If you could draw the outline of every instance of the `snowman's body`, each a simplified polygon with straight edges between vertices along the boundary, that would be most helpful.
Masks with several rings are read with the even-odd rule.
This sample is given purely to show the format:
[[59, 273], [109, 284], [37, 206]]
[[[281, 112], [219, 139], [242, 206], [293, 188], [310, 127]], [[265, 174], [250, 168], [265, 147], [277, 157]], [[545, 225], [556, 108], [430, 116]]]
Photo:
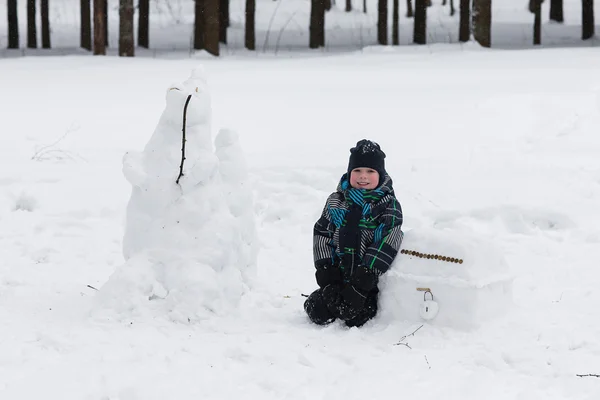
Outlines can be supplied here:
[[[177, 319], [190, 320], [225, 311], [236, 305], [252, 279], [256, 258], [255, 228], [243, 155], [236, 134], [229, 131], [219, 134], [217, 141], [226, 143], [217, 148], [227, 172], [222, 175], [219, 157], [214, 153], [211, 135], [211, 101], [203, 71], [195, 70], [190, 78], [181, 84], [172, 85], [167, 92], [165, 109], [152, 136], [142, 152], [126, 154], [123, 160], [123, 172], [133, 189], [127, 208], [126, 228], [123, 243], [123, 251], [127, 264], [116, 271], [102, 291], [120, 297], [123, 304], [114, 304], [118, 309], [142, 307], [143, 299], [156, 300]], [[244, 200], [244, 204], [233, 204], [238, 195]], [[249, 210], [251, 214], [240, 212], [240, 209]], [[183, 140], [185, 111], [185, 143]]]

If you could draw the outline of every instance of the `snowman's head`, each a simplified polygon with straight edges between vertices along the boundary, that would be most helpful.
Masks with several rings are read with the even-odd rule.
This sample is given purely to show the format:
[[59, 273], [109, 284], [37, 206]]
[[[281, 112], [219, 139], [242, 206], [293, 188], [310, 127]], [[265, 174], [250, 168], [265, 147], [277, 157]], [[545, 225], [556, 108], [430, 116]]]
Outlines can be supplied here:
[[191, 76], [183, 82], [171, 84], [168, 89], [166, 95], [166, 104], [164, 116], [172, 123], [176, 125], [182, 126], [184, 110], [186, 111], [186, 126], [192, 126], [202, 124], [209, 124], [211, 116], [211, 99], [206, 77], [203, 67], [198, 67], [193, 70]]

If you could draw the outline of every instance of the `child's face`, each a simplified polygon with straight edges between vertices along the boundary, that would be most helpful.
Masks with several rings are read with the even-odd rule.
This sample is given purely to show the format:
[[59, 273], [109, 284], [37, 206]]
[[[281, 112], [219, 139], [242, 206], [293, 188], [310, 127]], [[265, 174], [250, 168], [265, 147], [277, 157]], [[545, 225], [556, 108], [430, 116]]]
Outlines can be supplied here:
[[377, 187], [379, 180], [379, 173], [375, 170], [370, 168], [362, 167], [360, 168], [356, 168], [351, 171], [350, 180], [350, 184], [353, 188], [362, 189], [374, 189]]

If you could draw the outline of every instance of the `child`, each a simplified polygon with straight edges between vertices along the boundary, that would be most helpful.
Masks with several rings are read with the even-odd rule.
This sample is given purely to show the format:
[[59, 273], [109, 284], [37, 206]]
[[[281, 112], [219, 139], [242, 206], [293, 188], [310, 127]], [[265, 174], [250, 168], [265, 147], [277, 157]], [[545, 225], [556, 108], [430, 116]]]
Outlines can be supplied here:
[[336, 191], [329, 196], [321, 216], [314, 226], [313, 254], [316, 271], [315, 276], [319, 288], [308, 297], [304, 304], [304, 308], [312, 322], [323, 325], [333, 322], [336, 318], [343, 320], [348, 327], [361, 326], [376, 315], [377, 311], [378, 284], [379, 276], [387, 271], [399, 250], [403, 236], [401, 229], [403, 218], [401, 207], [393, 191], [392, 180], [386, 172], [384, 159], [385, 154], [377, 143], [364, 139], [351, 149], [347, 173], [342, 176]]

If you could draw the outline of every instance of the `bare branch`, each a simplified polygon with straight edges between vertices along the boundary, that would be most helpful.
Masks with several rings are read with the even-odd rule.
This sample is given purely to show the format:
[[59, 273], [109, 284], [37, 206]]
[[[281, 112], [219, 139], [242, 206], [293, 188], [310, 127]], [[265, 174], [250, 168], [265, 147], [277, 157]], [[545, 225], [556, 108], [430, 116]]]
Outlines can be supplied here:
[[420, 325], [416, 330], [409, 334], [404, 336], [396, 343], [393, 345], [403, 345], [411, 349], [412, 349], [407, 343], [403, 343], [403, 341], [407, 338], [411, 336], [414, 336], [415, 333], [421, 329], [424, 325]]
[[582, 377], [593, 377], [600, 378], [600, 374], [578, 374], [575, 376]]

